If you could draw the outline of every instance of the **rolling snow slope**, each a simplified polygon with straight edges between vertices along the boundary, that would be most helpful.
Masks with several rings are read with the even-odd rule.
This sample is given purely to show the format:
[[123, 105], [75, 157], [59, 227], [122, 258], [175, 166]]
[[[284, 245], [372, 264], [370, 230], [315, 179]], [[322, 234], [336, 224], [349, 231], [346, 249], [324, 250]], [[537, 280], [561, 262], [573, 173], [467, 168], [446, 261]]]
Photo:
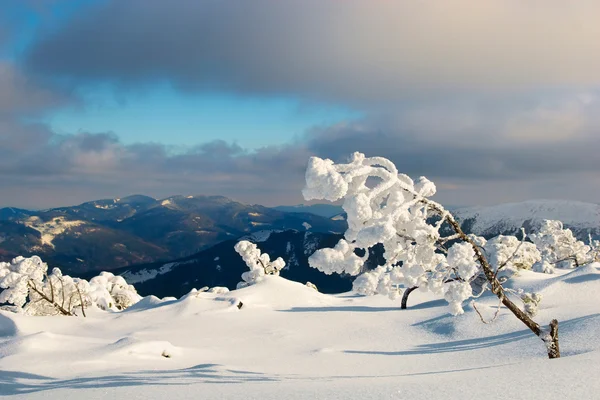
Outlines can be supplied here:
[[[147, 297], [129, 310], [119, 313], [91, 312], [89, 318], [49, 317], [29, 317], [0, 311], [0, 394], [15, 399], [92, 399], [115, 398], [144, 399], [224, 398], [233, 399], [474, 399], [491, 398], [598, 399], [600, 392], [597, 376], [600, 359], [600, 311], [597, 294], [600, 289], [600, 263], [579, 269], [548, 275], [525, 271], [512, 284], [517, 287], [536, 288], [544, 297], [537, 320], [546, 323], [552, 318], [559, 318], [563, 359], [548, 361], [542, 343], [504, 309], [495, 323], [484, 325], [468, 305], [466, 315], [450, 317], [446, 302], [421, 291], [411, 295], [408, 310], [400, 311], [397, 303], [381, 296], [361, 297], [353, 294], [325, 295], [303, 285], [277, 277], [269, 277], [256, 285], [222, 295], [195, 292], [178, 300]], [[497, 302], [493, 297], [478, 299], [479, 307], [486, 316], [492, 314]]]

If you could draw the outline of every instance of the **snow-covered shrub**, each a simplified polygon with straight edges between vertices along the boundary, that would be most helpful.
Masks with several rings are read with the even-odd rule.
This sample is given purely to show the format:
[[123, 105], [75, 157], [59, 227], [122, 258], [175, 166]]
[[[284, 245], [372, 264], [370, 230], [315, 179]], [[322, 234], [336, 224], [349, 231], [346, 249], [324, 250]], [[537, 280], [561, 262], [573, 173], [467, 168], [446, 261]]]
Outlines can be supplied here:
[[538, 232], [529, 236], [541, 253], [542, 259], [535, 265], [534, 270], [541, 272], [552, 272], [554, 267], [561, 268], [574, 268], [594, 261], [596, 249], [579, 240], [575, 237], [570, 229], [564, 229], [561, 221], [553, 220], [544, 220], [541, 227]]
[[128, 284], [122, 276], [116, 276], [109, 272], [101, 272], [99, 275], [91, 279], [89, 283], [89, 295], [92, 302], [102, 309], [121, 310], [128, 308], [142, 299], [133, 286]]
[[483, 247], [488, 259], [492, 265], [500, 266], [504, 265], [506, 270], [510, 272], [515, 272], [519, 269], [531, 269], [533, 265], [541, 260], [541, 255], [535, 244], [521, 240], [514, 236], [506, 236], [500, 235], [487, 241]]
[[[404, 288], [427, 290], [443, 295], [449, 303], [452, 314], [463, 314], [463, 301], [473, 297], [471, 283], [482, 276], [486, 278], [482, 289], [489, 288], [507, 308], [546, 344], [550, 358], [559, 357], [558, 346], [557, 321], [553, 319], [549, 335], [508, 297], [514, 293], [503, 287], [497, 273], [511, 263], [513, 268], [529, 266], [540, 256], [532, 246], [503, 237], [491, 242], [488, 247], [493, 257], [488, 260], [481, 246], [485, 241], [465, 234], [453, 215], [438, 203], [430, 199], [436, 192], [435, 184], [423, 176], [416, 181], [398, 171], [392, 161], [379, 157], [366, 158], [364, 154], [354, 153], [347, 164], [336, 164], [330, 160], [311, 156], [306, 173], [306, 186], [303, 192], [305, 200], [343, 201], [342, 205], [347, 215], [348, 228], [335, 247], [317, 250], [309, 259], [309, 265], [326, 273], [344, 273], [357, 276], [363, 272], [352, 285], [357, 292], [367, 294], [385, 294], [393, 298], [401, 294]], [[377, 244], [383, 244], [385, 264], [371, 271], [362, 271], [370, 249]], [[444, 237], [441, 229], [446, 223], [455, 233]]]
[[37, 255], [29, 258], [17, 257], [9, 263], [4, 262], [0, 263], [0, 303], [6, 303], [14, 305], [18, 311], [30, 315], [75, 315], [81, 312], [85, 317], [85, 309], [93, 305], [105, 310], [109, 309], [120, 310], [128, 307], [141, 299], [133, 287], [127, 284], [123, 278], [110, 273], [104, 272], [89, 281], [62, 274], [61, 269], [55, 268], [48, 275], [48, 266]]
[[271, 262], [269, 254], [261, 253], [256, 244], [246, 241], [239, 241], [234, 248], [237, 253], [241, 256], [250, 270], [243, 273], [242, 276], [242, 282], [238, 282], [237, 289], [242, 288], [253, 284], [261, 280], [264, 275], [279, 275], [279, 272], [285, 267], [285, 263], [281, 257], [279, 257], [275, 260]]
[[85, 291], [85, 285], [82, 280], [63, 275], [58, 268], [53, 268], [52, 273], [48, 275], [48, 266], [37, 256], [26, 258], [20, 256], [13, 259], [10, 263], [4, 262], [0, 263], [0, 289], [4, 289], [0, 293], [0, 303], [7, 303], [12, 304], [23, 312], [30, 315], [74, 315], [76, 309], [84, 309], [86, 305], [85, 297], [81, 291]]

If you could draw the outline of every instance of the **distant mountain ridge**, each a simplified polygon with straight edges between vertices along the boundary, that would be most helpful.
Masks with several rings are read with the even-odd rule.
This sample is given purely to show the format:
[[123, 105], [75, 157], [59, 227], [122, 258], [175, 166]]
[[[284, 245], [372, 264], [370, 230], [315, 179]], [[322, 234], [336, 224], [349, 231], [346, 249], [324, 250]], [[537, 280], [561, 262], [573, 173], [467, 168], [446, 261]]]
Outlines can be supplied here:
[[56, 265], [72, 273], [89, 270], [109, 270], [132, 264], [147, 263], [184, 257], [228, 239], [233, 239], [258, 230], [271, 229], [286, 230], [291, 229], [321, 232], [344, 232], [345, 221], [334, 221], [317, 215], [305, 213], [290, 213], [258, 205], [246, 205], [221, 196], [173, 196], [158, 200], [144, 195], [135, 195], [124, 198], [97, 200], [70, 207], [60, 207], [47, 210], [31, 211], [14, 208], [0, 208], [0, 260], [6, 260], [17, 255], [40, 255], [52, 265]]
[[[306, 232], [339, 238], [347, 227], [343, 212], [330, 218], [302, 212], [307, 209], [316, 210], [318, 205], [308, 206], [292, 206], [294, 213], [256, 205], [246, 205], [221, 196], [173, 196], [159, 200], [139, 195], [124, 198], [92, 201], [77, 206], [38, 211], [31, 211], [15, 208], [0, 208], [0, 262], [18, 255], [40, 255], [52, 266], [57, 266], [74, 275], [101, 270], [111, 270], [152, 265], [151, 271], [165, 271], [164, 266], [203, 252], [219, 249], [230, 255], [236, 240], [244, 236], [252, 241], [265, 242], [274, 255], [286, 255], [288, 241], [296, 248], [300, 246], [298, 238]], [[533, 200], [520, 203], [510, 203], [487, 207], [464, 207], [453, 210], [466, 232], [491, 237], [501, 234], [516, 234], [523, 226], [529, 234], [534, 232], [542, 219], [560, 219], [582, 240], [587, 240], [589, 234], [596, 238], [600, 237], [600, 205], [573, 201], [549, 200]], [[237, 270], [231, 271], [225, 262], [220, 264], [230, 283], [239, 278], [239, 269], [245, 268], [235, 253], [230, 259]], [[297, 237], [287, 241], [272, 239], [288, 235], [287, 231], [296, 232]], [[294, 255], [303, 268], [307, 267], [306, 257], [299, 254]], [[219, 280], [206, 280], [199, 275], [198, 281], [203, 287]], [[286, 261], [292, 269], [295, 263], [290, 252]], [[338, 205], [327, 212], [339, 211]], [[298, 279], [305, 279], [303, 272]]]
[[[191, 256], [170, 262], [135, 266], [118, 270], [126, 279], [134, 284], [142, 294], [153, 293], [162, 296], [181, 296], [193, 288], [199, 288], [205, 286], [226, 286], [232, 289], [240, 280], [240, 274], [248, 269], [241, 258], [233, 249], [237, 240], [228, 240]], [[588, 232], [597, 235], [600, 231], [600, 206], [588, 203], [550, 200], [535, 200], [519, 203], [510, 203], [487, 207], [471, 207], [452, 210], [466, 232], [491, 237], [501, 234], [517, 234], [522, 226], [531, 234], [543, 219], [563, 219], [565, 226], [569, 227], [583, 240], [587, 240]], [[338, 234], [263, 230], [246, 235], [242, 239], [258, 243], [260, 249], [273, 257], [282, 257], [286, 263], [286, 267], [282, 272], [283, 277], [303, 283], [310, 281], [318, 286], [321, 291], [328, 293], [342, 292], [350, 289], [353, 278], [348, 276], [326, 275], [308, 266], [308, 258], [316, 249], [334, 246], [342, 236]], [[382, 248], [376, 248], [372, 251], [368, 267], [383, 264]]]
[[588, 233], [595, 237], [600, 236], [600, 205], [576, 201], [560, 200], [530, 200], [522, 202], [501, 204], [483, 207], [463, 207], [451, 211], [461, 222], [465, 231], [488, 237], [492, 237], [501, 234], [516, 234], [522, 226], [528, 232], [535, 231], [543, 219], [559, 220], [581, 240], [588, 240]]

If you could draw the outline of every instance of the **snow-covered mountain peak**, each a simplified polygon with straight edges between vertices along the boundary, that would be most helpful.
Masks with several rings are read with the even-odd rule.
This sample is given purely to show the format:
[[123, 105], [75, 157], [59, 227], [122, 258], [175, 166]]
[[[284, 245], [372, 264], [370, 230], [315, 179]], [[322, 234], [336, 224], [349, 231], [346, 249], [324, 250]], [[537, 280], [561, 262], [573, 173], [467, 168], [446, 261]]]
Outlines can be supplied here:
[[600, 231], [600, 205], [596, 204], [569, 200], [531, 200], [515, 203], [508, 203], [483, 207], [467, 207], [454, 210], [454, 214], [462, 221], [468, 223], [468, 230], [474, 233], [484, 235], [516, 231], [522, 227], [533, 229], [543, 220], [548, 219], [560, 220], [568, 227], [576, 231]]

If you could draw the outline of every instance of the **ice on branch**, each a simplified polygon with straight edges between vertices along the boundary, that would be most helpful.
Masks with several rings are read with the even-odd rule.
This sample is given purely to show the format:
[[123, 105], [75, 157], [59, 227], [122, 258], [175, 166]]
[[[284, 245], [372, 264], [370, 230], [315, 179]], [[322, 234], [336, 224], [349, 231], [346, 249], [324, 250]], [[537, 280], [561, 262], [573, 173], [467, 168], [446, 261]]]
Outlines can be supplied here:
[[235, 245], [234, 249], [242, 258], [250, 270], [243, 273], [242, 276], [242, 282], [238, 283], [237, 288], [242, 288], [253, 284], [261, 280], [266, 275], [279, 275], [279, 272], [285, 267], [285, 263], [281, 257], [271, 262], [269, 255], [261, 252], [257, 245], [248, 241], [240, 241]]
[[55, 268], [48, 275], [48, 266], [37, 255], [29, 258], [17, 257], [9, 263], [4, 262], [0, 263], [0, 303], [6, 303], [14, 305], [17, 311], [30, 315], [85, 315], [85, 309], [92, 305], [105, 310], [121, 310], [134, 304], [141, 299], [133, 287], [127, 284], [123, 278], [110, 273], [104, 272], [88, 281], [62, 274], [61, 269]]

